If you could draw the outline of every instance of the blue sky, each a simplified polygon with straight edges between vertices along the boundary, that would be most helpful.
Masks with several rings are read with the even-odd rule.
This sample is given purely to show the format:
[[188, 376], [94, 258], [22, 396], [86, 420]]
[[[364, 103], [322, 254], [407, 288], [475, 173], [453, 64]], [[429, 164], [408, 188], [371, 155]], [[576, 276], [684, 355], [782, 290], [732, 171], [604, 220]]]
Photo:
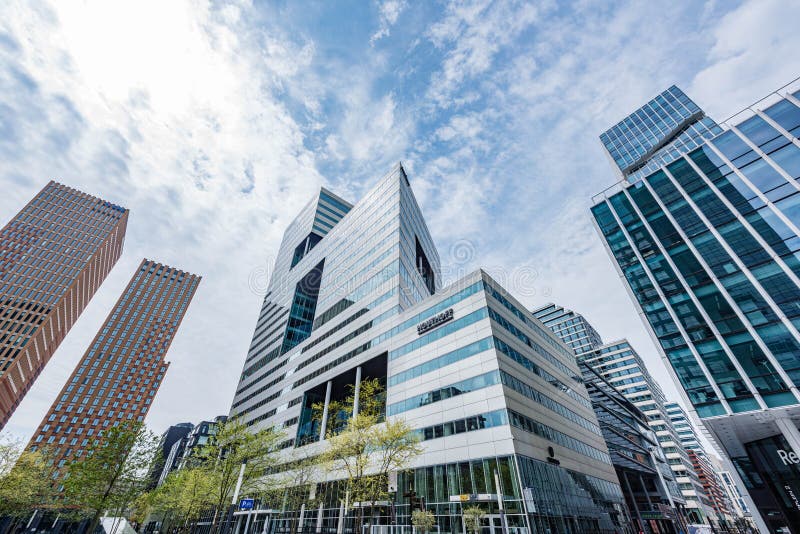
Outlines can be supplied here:
[[587, 216], [591, 196], [613, 183], [614, 177], [597, 139], [600, 132], [674, 82], [719, 121], [800, 75], [799, 0], [627, 2], [280, 2], [172, 2], [3, 2], [0, 12], [0, 219], [5, 222], [51, 178], [131, 208], [125, 253], [4, 431], [26, 439], [33, 431], [143, 256], [205, 276], [168, 358], [173, 363], [147, 420], [157, 432], [176, 422], [206, 419], [228, 410], [263, 295], [259, 292], [285, 226], [321, 184], [354, 201], [398, 160], [404, 162], [450, 278], [481, 265], [532, 307], [552, 300], [585, 314], [607, 341], [628, 336], [673, 397], [674, 390]]

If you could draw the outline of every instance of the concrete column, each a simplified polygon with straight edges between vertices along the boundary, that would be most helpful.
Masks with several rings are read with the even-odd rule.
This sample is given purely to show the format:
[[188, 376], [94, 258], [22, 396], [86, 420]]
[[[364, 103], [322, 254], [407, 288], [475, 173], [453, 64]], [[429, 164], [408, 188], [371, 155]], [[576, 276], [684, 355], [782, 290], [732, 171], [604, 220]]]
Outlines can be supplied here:
[[649, 492], [646, 485], [645, 486], [644, 480], [641, 474], [639, 474], [638, 477], [649, 506], [651, 506], [650, 507], [652, 511], [653, 505], [653, 504], [649, 494]]
[[305, 503], [303, 503], [300, 510], [298, 522], [298, 528], [301, 533], [304, 529], [304, 525], [305, 507]]
[[800, 432], [791, 419], [784, 417], [779, 417], [775, 419], [776, 424], [784, 437], [796, 454], [800, 455]]
[[362, 374], [362, 367], [358, 366], [356, 369], [356, 375], [354, 392], [354, 396], [353, 417], [356, 417], [358, 414], [359, 398], [360, 392], [360, 386]]
[[326, 390], [323, 413], [320, 428], [320, 435], [319, 442], [325, 439], [327, 424], [329, 413], [329, 406], [332, 386], [332, 382], [329, 380], [326, 386]]
[[322, 532], [323, 520], [323, 503], [320, 503], [318, 510], [317, 517], [316, 526], [316, 530], [317, 534]]
[[634, 506], [634, 511], [638, 520], [641, 530], [644, 531], [649, 528], [648, 527], [641, 516], [638, 504], [635, 498], [635, 494], [633, 493], [632, 488], [628, 479], [627, 471], [622, 471], [622, 478], [630, 496], [632, 502]]
[[337, 534], [343, 534], [344, 529], [345, 513], [345, 503], [343, 500], [340, 504], [339, 515], [337, 527]]

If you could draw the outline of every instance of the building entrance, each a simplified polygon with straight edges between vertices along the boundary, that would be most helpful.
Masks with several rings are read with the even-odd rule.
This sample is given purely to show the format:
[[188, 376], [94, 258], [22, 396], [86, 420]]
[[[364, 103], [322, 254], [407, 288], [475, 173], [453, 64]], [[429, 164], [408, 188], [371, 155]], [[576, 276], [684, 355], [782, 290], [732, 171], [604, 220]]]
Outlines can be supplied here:
[[481, 534], [503, 534], [502, 524], [502, 520], [500, 514], [489, 514], [483, 517], [482, 524]]

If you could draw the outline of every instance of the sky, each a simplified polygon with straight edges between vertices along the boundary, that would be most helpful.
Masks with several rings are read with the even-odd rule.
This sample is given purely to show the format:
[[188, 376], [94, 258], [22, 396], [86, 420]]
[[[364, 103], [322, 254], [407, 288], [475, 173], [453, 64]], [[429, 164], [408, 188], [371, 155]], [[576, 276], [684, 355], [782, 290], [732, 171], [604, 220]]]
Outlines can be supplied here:
[[207, 2], [202, 0], [10, 2], [0, 3], [0, 224], [4, 224], [51, 179], [131, 209], [124, 254], [3, 430], [21, 439], [29, 439], [143, 257], [204, 276], [166, 360], [172, 363], [146, 421], [157, 433], [178, 422], [197, 422], [228, 412], [256, 320], [273, 259], [286, 226], [321, 185], [354, 202], [399, 160], [403, 163], [441, 255], [446, 280], [482, 266], [531, 308], [553, 301], [585, 315], [607, 342], [627, 336], [672, 399], [678, 394], [589, 220], [590, 197], [614, 183], [615, 176], [597, 138], [600, 133], [674, 82], [711, 116], [721, 121], [800, 75], [799, 0], [709, 1], [442, 2], [372, 1]]

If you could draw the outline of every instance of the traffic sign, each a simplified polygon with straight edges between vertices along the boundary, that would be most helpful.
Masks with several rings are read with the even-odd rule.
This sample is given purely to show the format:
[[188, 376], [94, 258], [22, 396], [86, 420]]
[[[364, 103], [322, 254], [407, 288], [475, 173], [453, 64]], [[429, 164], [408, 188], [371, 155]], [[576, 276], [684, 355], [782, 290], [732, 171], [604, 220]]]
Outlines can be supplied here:
[[239, 510], [252, 510], [254, 506], [254, 499], [252, 498], [244, 498], [240, 500]]

